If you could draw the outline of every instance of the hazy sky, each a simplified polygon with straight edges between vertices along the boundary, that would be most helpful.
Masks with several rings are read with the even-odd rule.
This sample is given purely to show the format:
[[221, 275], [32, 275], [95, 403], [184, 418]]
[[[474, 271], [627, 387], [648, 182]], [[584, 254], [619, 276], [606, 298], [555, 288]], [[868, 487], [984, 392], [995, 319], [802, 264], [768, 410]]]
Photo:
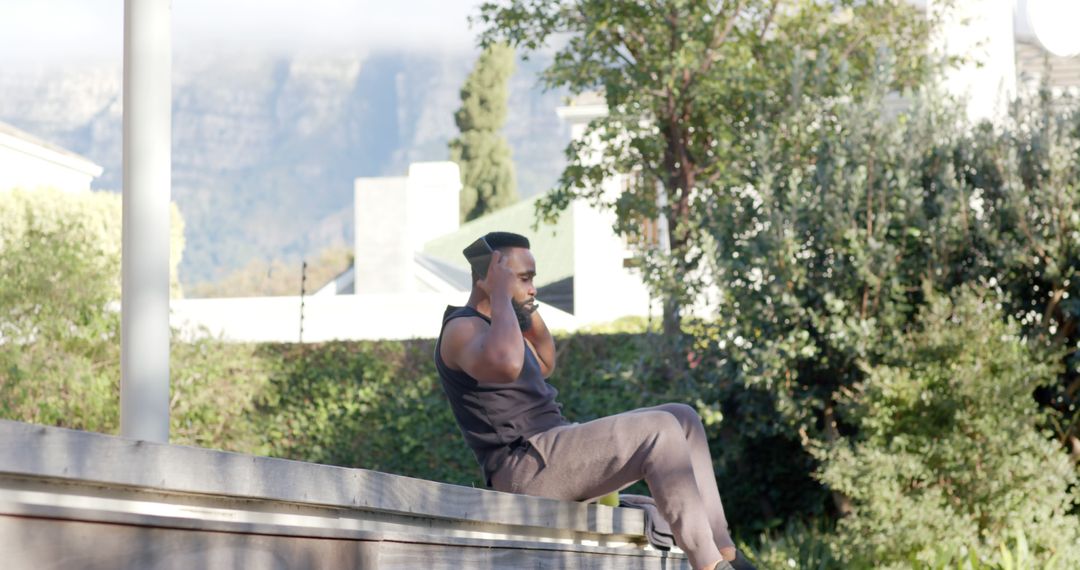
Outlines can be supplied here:
[[[474, 33], [469, 29], [467, 18], [475, 13], [480, 0], [172, 0], [174, 56], [206, 53], [248, 51], [261, 53], [332, 52], [360, 52], [378, 48], [414, 50], [470, 50], [474, 44]], [[90, 59], [122, 61], [123, 0], [0, 0], [0, 63], [6, 66], [37, 65]]]

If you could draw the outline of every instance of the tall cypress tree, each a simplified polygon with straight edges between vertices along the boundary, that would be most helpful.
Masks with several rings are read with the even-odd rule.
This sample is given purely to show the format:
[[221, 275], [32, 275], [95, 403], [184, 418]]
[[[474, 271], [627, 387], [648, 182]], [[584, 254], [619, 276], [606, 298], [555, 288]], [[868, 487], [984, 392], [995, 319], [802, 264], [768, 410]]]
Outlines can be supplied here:
[[454, 117], [461, 134], [449, 143], [451, 159], [461, 167], [462, 187], [460, 210], [462, 221], [468, 221], [518, 201], [510, 148], [505, 139], [499, 132], [505, 121], [507, 112], [508, 81], [514, 69], [514, 50], [505, 44], [494, 44], [483, 51], [460, 92], [462, 103]]

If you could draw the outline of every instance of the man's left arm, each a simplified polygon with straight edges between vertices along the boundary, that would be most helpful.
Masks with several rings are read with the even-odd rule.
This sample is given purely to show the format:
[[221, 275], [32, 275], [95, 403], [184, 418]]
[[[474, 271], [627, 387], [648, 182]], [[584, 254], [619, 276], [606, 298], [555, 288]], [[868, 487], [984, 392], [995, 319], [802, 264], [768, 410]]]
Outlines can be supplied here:
[[538, 311], [534, 311], [531, 316], [533, 324], [522, 334], [533, 349], [539, 362], [543, 377], [548, 378], [554, 371], [556, 364], [556, 352], [553, 338], [546, 324], [543, 320]]

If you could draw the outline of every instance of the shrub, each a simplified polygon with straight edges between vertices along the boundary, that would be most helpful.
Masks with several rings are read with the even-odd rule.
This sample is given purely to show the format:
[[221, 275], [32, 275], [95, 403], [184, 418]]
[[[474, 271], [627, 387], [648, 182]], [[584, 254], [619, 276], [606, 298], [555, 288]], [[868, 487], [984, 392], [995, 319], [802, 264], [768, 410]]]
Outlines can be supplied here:
[[173, 339], [170, 354], [170, 443], [252, 453], [267, 454], [266, 437], [257, 421], [256, 408], [268, 387], [276, 362], [261, 356], [257, 345], [225, 343], [214, 339], [204, 337], [188, 341]]
[[[462, 439], [440, 385], [432, 358], [435, 342], [428, 340], [394, 342], [335, 342], [301, 345], [266, 345], [258, 349], [259, 357], [268, 360], [271, 377], [256, 412], [262, 443], [252, 448], [275, 456], [377, 470], [461, 484], [483, 486], [479, 467]], [[672, 401], [695, 403], [696, 385], [684, 356], [680, 358], [658, 335], [626, 334], [604, 335], [565, 335], [558, 339], [560, 361], [552, 382], [559, 389], [565, 415], [573, 421], [584, 421], [634, 408]]]
[[829, 570], [844, 567], [841, 561], [834, 556], [831, 543], [833, 531], [824, 519], [817, 519], [815, 523], [808, 524], [797, 520], [781, 528], [764, 532], [753, 544], [739, 543], [738, 548], [760, 568], [767, 569]]
[[119, 314], [107, 307], [116, 297], [115, 273], [119, 270], [118, 258], [105, 255], [95, 241], [83, 239], [85, 227], [74, 220], [58, 222], [45, 227], [29, 215], [28, 225], [16, 240], [9, 238], [0, 250], [0, 413], [3, 417], [86, 430], [112, 432], [118, 426]]
[[[119, 422], [119, 313], [116, 306], [120, 296], [121, 202], [119, 194], [95, 192], [67, 193], [47, 188], [29, 192], [18, 190], [0, 191], [0, 417], [107, 433], [116, 432]], [[176, 209], [172, 208], [173, 290], [178, 291], [174, 271], [182, 248], [182, 222]]]
[[432, 341], [407, 341], [403, 342], [333, 342], [309, 345], [266, 345], [259, 350], [260, 356], [275, 362], [267, 390], [260, 399], [257, 421], [264, 437], [261, 448], [270, 455], [308, 461], [365, 468], [456, 483], [481, 484], [478, 465], [462, 441], [439, 386], [432, 362]]
[[1035, 559], [1044, 561], [1054, 555], [1068, 567], [1080, 566], [1080, 521], [1069, 511], [1077, 505], [1075, 468], [1060, 446], [1040, 430], [1041, 413], [1031, 396], [1036, 388], [1055, 382], [1058, 366], [1026, 344], [1015, 321], [1004, 319], [992, 293], [965, 286], [953, 300], [932, 293], [912, 328], [902, 333], [881, 363], [866, 365], [866, 377], [842, 400], [844, 418], [857, 427], [857, 435], [817, 449], [822, 482], [852, 499], [853, 512], [839, 521], [836, 545], [850, 567], [903, 567], [938, 564], [943, 553], [958, 553], [969, 547], [983, 560], [999, 562], [998, 549], [1018, 527], [1025, 533]]

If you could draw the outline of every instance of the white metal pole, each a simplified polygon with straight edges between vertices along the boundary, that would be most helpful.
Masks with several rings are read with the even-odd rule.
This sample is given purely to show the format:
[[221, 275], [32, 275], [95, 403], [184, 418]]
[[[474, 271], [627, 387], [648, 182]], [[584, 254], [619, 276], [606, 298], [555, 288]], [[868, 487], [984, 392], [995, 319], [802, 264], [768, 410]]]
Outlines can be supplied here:
[[121, 436], [167, 443], [169, 430], [169, 239], [171, 175], [171, 0], [125, 0], [124, 21], [123, 122], [123, 192], [121, 338]]

